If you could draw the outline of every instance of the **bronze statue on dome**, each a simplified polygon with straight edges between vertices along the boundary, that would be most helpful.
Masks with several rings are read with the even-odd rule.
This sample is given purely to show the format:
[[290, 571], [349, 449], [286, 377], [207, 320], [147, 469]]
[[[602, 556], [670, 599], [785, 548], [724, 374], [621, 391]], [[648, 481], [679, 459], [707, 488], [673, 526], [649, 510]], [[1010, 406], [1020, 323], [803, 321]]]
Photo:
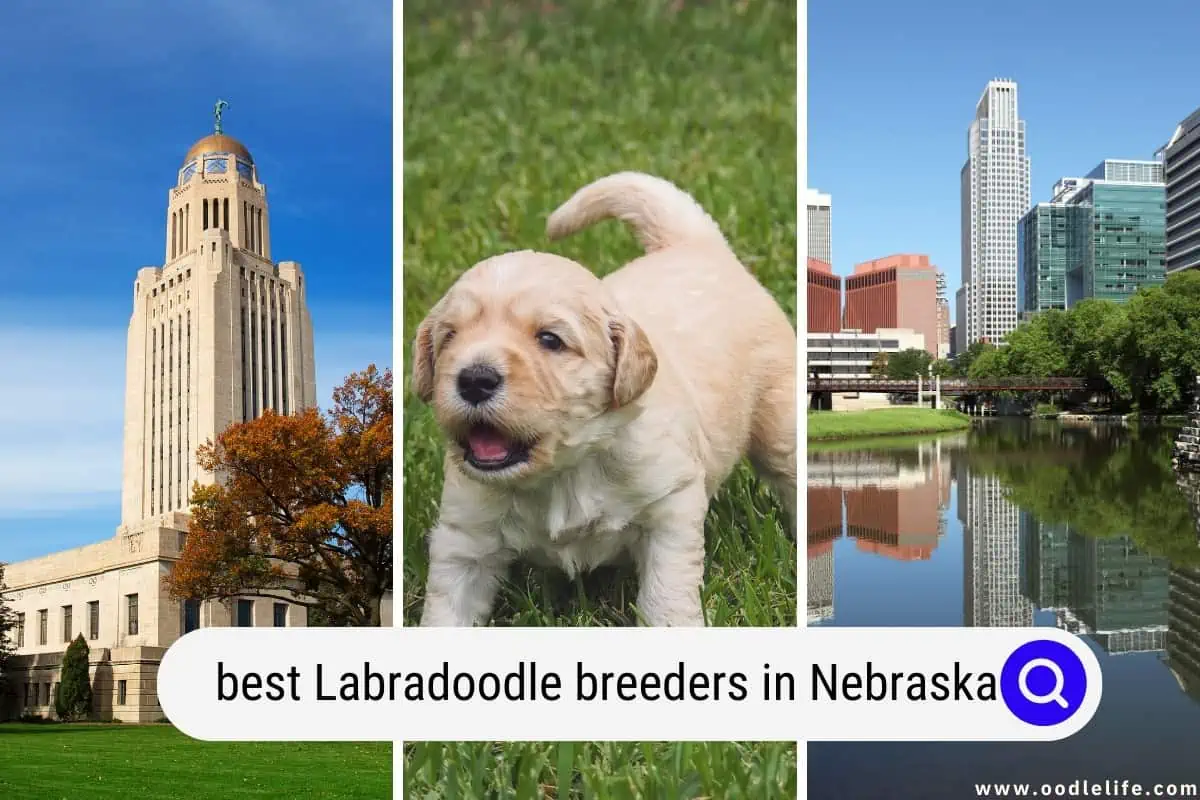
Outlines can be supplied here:
[[222, 119], [224, 110], [229, 108], [229, 103], [222, 99], [218, 99], [214, 107], [215, 133], [219, 135], [223, 133]]

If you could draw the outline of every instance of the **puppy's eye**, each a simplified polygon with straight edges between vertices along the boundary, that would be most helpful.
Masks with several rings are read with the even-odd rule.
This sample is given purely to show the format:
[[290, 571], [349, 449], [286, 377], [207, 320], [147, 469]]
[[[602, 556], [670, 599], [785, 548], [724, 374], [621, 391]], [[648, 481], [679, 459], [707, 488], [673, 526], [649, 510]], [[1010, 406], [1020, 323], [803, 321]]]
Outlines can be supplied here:
[[553, 333], [548, 331], [542, 331], [537, 334], [537, 339], [540, 345], [545, 349], [551, 351], [559, 351], [564, 348], [564, 344], [560, 337]]
[[453, 338], [455, 334], [454, 330], [450, 329], [443, 332], [440, 340], [438, 343], [437, 348], [439, 351], [445, 347]]

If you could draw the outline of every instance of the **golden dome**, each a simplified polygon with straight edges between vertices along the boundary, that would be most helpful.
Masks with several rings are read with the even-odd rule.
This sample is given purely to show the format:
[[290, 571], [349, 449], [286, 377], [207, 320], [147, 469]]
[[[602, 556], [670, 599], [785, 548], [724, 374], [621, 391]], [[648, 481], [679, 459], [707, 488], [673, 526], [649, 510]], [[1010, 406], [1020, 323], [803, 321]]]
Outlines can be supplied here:
[[208, 153], [231, 153], [252, 164], [254, 160], [247, 148], [237, 140], [222, 133], [215, 133], [204, 137], [191, 146], [186, 155], [183, 163], [187, 164], [194, 158], [200, 155]]

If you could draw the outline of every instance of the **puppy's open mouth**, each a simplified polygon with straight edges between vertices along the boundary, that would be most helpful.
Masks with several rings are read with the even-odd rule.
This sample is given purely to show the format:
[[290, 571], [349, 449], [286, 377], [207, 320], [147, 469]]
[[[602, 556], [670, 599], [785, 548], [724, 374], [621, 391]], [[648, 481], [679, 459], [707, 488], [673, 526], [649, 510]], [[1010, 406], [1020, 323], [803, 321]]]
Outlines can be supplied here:
[[508, 436], [498, 429], [489, 425], [477, 425], [471, 429], [461, 441], [464, 453], [464, 460], [474, 468], [481, 471], [499, 471], [528, 462], [532, 444], [518, 441]]

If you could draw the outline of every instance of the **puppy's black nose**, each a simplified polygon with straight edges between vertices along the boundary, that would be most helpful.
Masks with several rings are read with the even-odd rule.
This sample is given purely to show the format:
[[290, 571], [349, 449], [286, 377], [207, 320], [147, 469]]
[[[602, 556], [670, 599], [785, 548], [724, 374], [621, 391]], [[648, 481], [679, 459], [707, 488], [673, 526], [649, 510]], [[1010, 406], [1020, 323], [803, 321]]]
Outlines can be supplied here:
[[500, 373], [491, 366], [480, 364], [465, 367], [458, 375], [457, 384], [459, 395], [467, 402], [473, 405], [479, 405], [490, 399], [502, 385], [503, 379]]

